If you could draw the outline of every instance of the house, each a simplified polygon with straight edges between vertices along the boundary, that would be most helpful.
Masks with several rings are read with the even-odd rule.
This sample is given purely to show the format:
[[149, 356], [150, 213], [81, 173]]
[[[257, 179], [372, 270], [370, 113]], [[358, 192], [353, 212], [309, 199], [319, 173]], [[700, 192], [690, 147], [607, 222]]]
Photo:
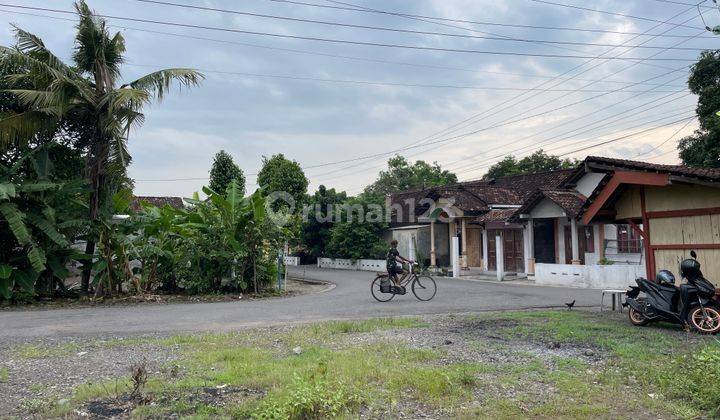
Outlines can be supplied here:
[[645, 257], [645, 265], [647, 273], [654, 273], [658, 270], [668, 269], [677, 274], [677, 268], [681, 260], [689, 257], [690, 250], [696, 250], [704, 275], [710, 279], [720, 279], [720, 169], [703, 169], [674, 165], [663, 165], [617, 159], [590, 157], [585, 162], [586, 170], [603, 175], [602, 181], [594, 190], [580, 212], [583, 223], [626, 223], [636, 236], [642, 237], [642, 252]]
[[[392, 236], [399, 241], [401, 253], [418, 257], [431, 266], [450, 267], [455, 253], [463, 275], [488, 274], [503, 278], [511, 275], [532, 277], [537, 283], [591, 287], [624, 287], [655, 269], [648, 262], [647, 242], [642, 217], [627, 217], [611, 208], [628, 188], [623, 187], [610, 193], [601, 193], [609, 184], [616, 172], [635, 172], [629, 177], [656, 177], [658, 172], [674, 170], [673, 185], [680, 182], [679, 173], [685, 183], [702, 173], [702, 182], [716, 182], [707, 176], [720, 171], [691, 169], [680, 166], [659, 165], [589, 156], [580, 166], [572, 169], [468, 182], [404, 192], [390, 196]], [[720, 199], [720, 191], [706, 185], [703, 194]], [[608, 197], [598, 209], [596, 201]], [[453, 246], [454, 240], [458, 243], [456, 252]], [[660, 248], [653, 248], [656, 255]]]

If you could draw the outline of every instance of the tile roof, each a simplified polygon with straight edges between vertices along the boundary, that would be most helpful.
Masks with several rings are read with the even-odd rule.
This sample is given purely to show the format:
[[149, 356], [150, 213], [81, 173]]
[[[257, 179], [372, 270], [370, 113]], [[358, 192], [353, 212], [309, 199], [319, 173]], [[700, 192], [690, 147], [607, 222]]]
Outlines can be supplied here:
[[563, 209], [568, 216], [575, 217], [577, 216], [587, 200], [587, 197], [575, 191], [567, 190], [543, 190], [541, 193], [550, 200]]
[[460, 185], [490, 185], [498, 187], [510, 189], [520, 195], [523, 201], [538, 190], [542, 188], [558, 188], [576, 172], [577, 168], [565, 169], [528, 174], [503, 177], [491, 180], [481, 180], [464, 182]]
[[715, 182], [720, 182], [720, 168], [716, 169], [710, 168], [696, 168], [683, 165], [670, 165], [622, 159], [593, 156], [589, 156], [585, 159], [585, 163], [591, 166], [606, 166], [615, 169], [622, 169], [640, 171], [649, 171], [663, 173], [667, 173], [671, 175], [695, 178]]
[[176, 209], [180, 209], [184, 207], [184, 203], [182, 197], [172, 197], [150, 196], [135, 196], [132, 200], [130, 207], [133, 211], [141, 211], [143, 203], [149, 204], [158, 207], [162, 207], [167, 204]]
[[507, 209], [493, 209], [486, 213], [478, 217], [477, 221], [481, 223], [492, 222], [505, 222], [509, 221], [518, 209], [516, 208], [509, 208]]

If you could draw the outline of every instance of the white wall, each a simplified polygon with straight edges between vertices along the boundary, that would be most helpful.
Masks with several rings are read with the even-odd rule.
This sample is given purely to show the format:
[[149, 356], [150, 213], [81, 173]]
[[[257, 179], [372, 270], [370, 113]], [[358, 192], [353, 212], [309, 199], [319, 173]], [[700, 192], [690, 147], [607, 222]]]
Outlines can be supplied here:
[[318, 258], [318, 268], [326, 268], [339, 269], [363, 271], [373, 271], [382, 272], [386, 271], [386, 260], [375, 260], [363, 259], [354, 261], [349, 259]]
[[542, 264], [536, 264], [535, 283], [539, 285], [546, 285], [601, 289], [624, 289], [631, 285], [635, 285], [635, 279], [639, 277], [646, 277], [644, 265], [625, 265], [621, 264], [609, 265], [579, 265], [557, 264]]
[[602, 180], [605, 174], [601, 173], [586, 173], [577, 183], [575, 189], [586, 197], [589, 197]]
[[549, 218], [564, 217], [566, 216], [564, 210], [556, 204], [547, 198], [543, 198], [530, 212], [530, 217], [535, 219], [540, 218]]

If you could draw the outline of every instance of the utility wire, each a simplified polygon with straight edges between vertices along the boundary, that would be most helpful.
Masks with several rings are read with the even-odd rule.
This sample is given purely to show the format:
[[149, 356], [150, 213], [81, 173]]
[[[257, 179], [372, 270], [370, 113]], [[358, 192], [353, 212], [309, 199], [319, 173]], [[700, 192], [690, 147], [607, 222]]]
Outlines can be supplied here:
[[[369, 85], [422, 88], [461, 89], [470, 90], [493, 91], [520, 91], [524, 92], [542, 90], [537, 88], [529, 88], [501, 86], [450, 85], [411, 83], [389, 82], [358, 80], [322, 78], [311, 77], [243, 72], [212, 70], [200, 68], [194, 69], [203, 73], [253, 77], [315, 82], [343, 84]], [[576, 89], [569, 88], [565, 89], [554, 89], [544, 90], [544, 92], [583, 92], [592, 93], [613, 92], [616, 90], [598, 89]], [[128, 63], [126, 65], [139, 67], [160, 69], [164, 66]], [[685, 90], [685, 86], [671, 86], [682, 90], [656, 91], [659, 93], [677, 93]], [[622, 92], [633, 93], [643, 93], [643, 90], [626, 90]]]
[[[491, 74], [507, 76], [513, 76], [542, 79], [574, 80], [579, 81], [597, 81], [605, 83], [623, 84], [626, 85], [631, 83], [614, 80], [603, 80], [580, 78], [567, 78], [563, 79], [556, 76], [549, 76], [533, 74], [509, 72], [493, 71], [416, 63], [378, 59], [363, 57], [333, 54], [313, 51], [269, 46], [265, 45], [232, 41], [214, 38], [201, 37], [170, 32], [158, 31], [118, 25], [110, 25], [120, 29], [192, 39], [255, 48], [333, 58], [395, 65], [440, 70], [458, 71], [462, 72]], [[71, 22], [76, 22], [76, 19], [33, 13], [6, 10], [0, 8], [0, 12], [59, 20]], [[207, 72], [216, 72], [208, 70], [201, 70]], [[650, 85], [660, 85], [658, 84], [647, 84]]]
[[[621, 31], [586, 28], [518, 24], [502, 23], [496, 22], [447, 18], [435, 16], [413, 14], [402, 12], [393, 12], [381, 10], [369, 10], [356, 7], [351, 7], [312, 3], [300, 1], [284, 0], [266, 0], [271, 2], [288, 4], [348, 11], [389, 15], [401, 17], [409, 17], [436, 20], [437, 21], [462, 23], [469, 24], [491, 26], [507, 27], [527, 29], [534, 29], [564, 31], [570, 31], [594, 33], [604, 33], [626, 35], [639, 35], [644, 33], [637, 32]], [[691, 36], [684, 35], [664, 34], [659, 37], [680, 38], [686, 38]], [[699, 38], [708, 39], [717, 38], [714, 36], [705, 36]], [[687, 4], [690, 7], [695, 5]], [[646, 34], [651, 36], [656, 34]]]
[[694, 119], [690, 119], [679, 129], [672, 134], [672, 135], [662, 142], [651, 149], [649, 151], [640, 153], [634, 156], [633, 158], [635, 158], [649, 154], [656, 150], [657, 150], [665, 144], [670, 141], [689, 125], [693, 120]]
[[[435, 47], [414, 45], [348, 40], [332, 38], [317, 37], [283, 34], [235, 29], [231, 28], [200, 25], [149, 19], [133, 18], [122, 16], [96, 14], [95, 16], [104, 18], [169, 26], [208, 30], [289, 39], [297, 39], [328, 43], [345, 44], [389, 48], [470, 54], [516, 56], [522, 56], [571, 59], [589, 59], [593, 56], [579, 55], [547, 54], [521, 52], [499, 51]], [[44, 11], [56, 13], [76, 14], [72, 11], [1, 3], [0, 6], [15, 8]], [[694, 61], [693, 59], [677, 58], [653, 58], [644, 60], [661, 61]], [[603, 59], [618, 60], [640, 60], [640, 58], [618, 57], [607, 57]]]
[[[640, 16], [636, 16], [622, 13], [614, 12], [607, 11], [569, 4], [558, 3], [550, 1], [544, 0], [528, 0], [533, 2], [575, 9], [616, 16], [651, 22], [662, 22], [662, 21], [655, 19]], [[683, 24], [677, 24], [677, 26], [692, 29], [705, 29], [695, 26], [687, 25]], [[697, 7], [697, 5], [699, 4], [694, 4], [693, 7]], [[698, 3], [702, 4], [704, 1]]]
[[[135, 1], [144, 3], [190, 9], [226, 13], [247, 16], [281, 20], [316, 24], [350, 28], [394, 32], [421, 35], [426, 35], [459, 38], [513, 42], [550, 44], [580, 46], [605, 47], [618, 47], [621, 45], [613, 44], [585, 42], [565, 41], [544, 40], [520, 38], [505, 36], [496, 36], [457, 34], [443, 32], [423, 31], [407, 29], [362, 25], [291, 17], [265, 14], [218, 8], [179, 3], [157, 0], [135, 0]], [[662, 49], [665, 47], [659, 46], [633, 45], [623, 45], [623, 47], [645, 49]], [[677, 47], [672, 49], [676, 50], [693, 51], [703, 51], [703, 48], [689, 47]]]

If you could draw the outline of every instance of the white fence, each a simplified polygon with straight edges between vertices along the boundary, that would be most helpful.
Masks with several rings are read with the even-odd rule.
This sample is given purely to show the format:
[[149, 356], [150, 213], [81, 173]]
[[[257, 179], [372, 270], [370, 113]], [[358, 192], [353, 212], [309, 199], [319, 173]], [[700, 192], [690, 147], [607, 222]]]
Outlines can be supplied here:
[[294, 256], [284, 256], [284, 264], [287, 266], [296, 266], [300, 265], [300, 257]]
[[601, 289], [624, 289], [631, 285], [635, 285], [635, 279], [639, 277], [646, 277], [644, 265], [615, 264], [611, 265], [585, 265], [551, 264], [538, 263], [535, 267], [535, 283], [539, 285], [549, 285]]
[[350, 270], [371, 271], [385, 271], [385, 260], [378, 260], [364, 259], [358, 260], [323, 258], [319, 258], [317, 264], [318, 268], [326, 268]]

